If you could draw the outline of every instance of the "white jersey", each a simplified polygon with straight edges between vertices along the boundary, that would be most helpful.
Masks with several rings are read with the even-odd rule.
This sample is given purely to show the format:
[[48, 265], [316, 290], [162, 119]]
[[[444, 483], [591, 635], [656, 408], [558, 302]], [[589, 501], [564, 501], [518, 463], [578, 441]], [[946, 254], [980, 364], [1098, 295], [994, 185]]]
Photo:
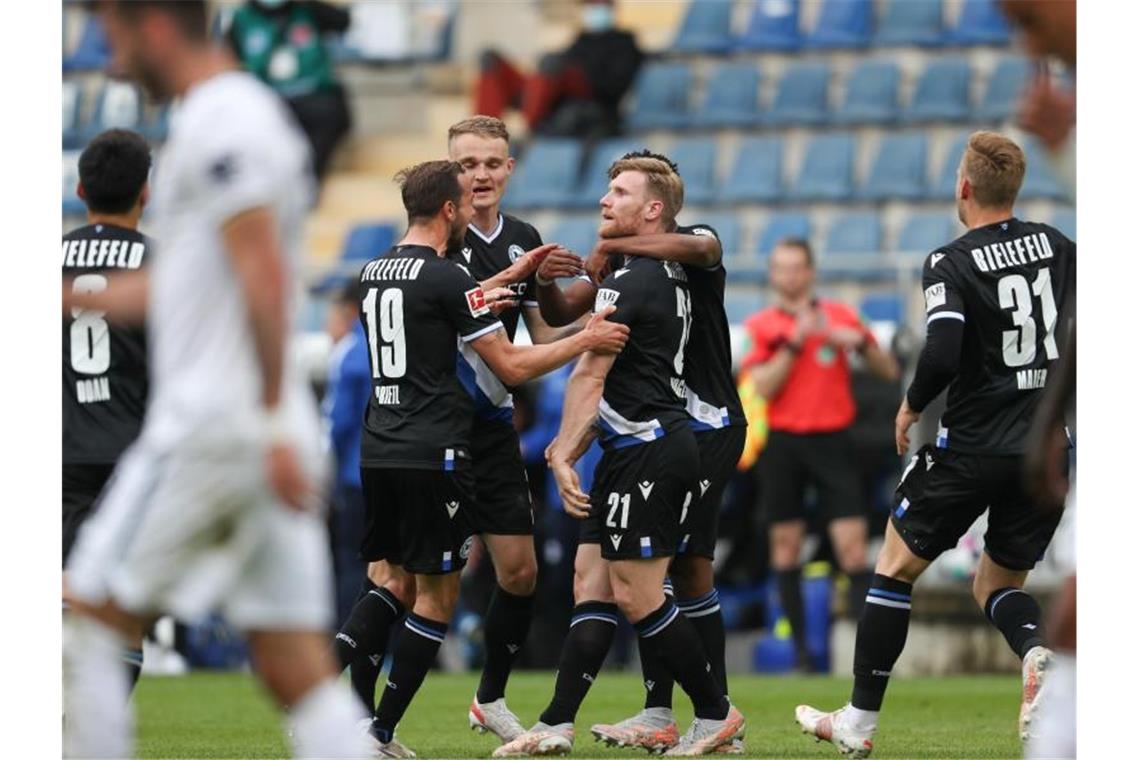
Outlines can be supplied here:
[[[151, 267], [148, 320], [151, 347], [151, 401], [144, 434], [153, 441], [178, 444], [188, 440], [236, 443], [256, 435], [261, 399], [261, 375], [246, 304], [223, 243], [222, 228], [227, 221], [247, 210], [265, 206], [273, 210], [285, 259], [289, 315], [296, 314], [296, 277], [303, 220], [312, 196], [308, 145], [277, 95], [248, 73], [228, 72], [214, 76], [191, 89], [173, 114], [169, 137], [156, 162], [153, 203], [156, 214], [155, 237], [163, 242]], [[316, 424], [315, 403], [310, 400], [302, 378], [287, 356], [283, 393], [297, 437], [306, 438]]]

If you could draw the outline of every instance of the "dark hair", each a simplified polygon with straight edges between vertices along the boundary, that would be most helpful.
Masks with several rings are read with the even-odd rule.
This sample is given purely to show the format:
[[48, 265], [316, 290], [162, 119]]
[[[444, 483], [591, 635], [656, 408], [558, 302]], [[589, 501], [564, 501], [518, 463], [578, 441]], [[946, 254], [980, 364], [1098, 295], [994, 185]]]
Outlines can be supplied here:
[[403, 204], [407, 212], [409, 224], [421, 219], [429, 219], [437, 215], [447, 201], [459, 205], [461, 189], [458, 179], [463, 170], [458, 163], [446, 160], [436, 160], [418, 164], [400, 171], [394, 179], [400, 184]]
[[349, 279], [341, 285], [339, 289], [335, 291], [332, 302], [338, 305], [359, 305], [360, 297], [360, 284], [358, 280], [354, 279]]
[[792, 247], [797, 248], [803, 251], [806, 261], [808, 267], [814, 269], [814, 255], [811, 244], [807, 239], [799, 237], [787, 237], [779, 239], [776, 246]]
[[146, 140], [136, 132], [120, 129], [111, 129], [98, 134], [83, 151], [78, 162], [79, 180], [84, 192], [84, 201], [89, 210], [99, 213], [125, 213], [135, 205], [147, 181], [151, 165], [151, 152]]
[[166, 13], [173, 18], [184, 35], [191, 40], [204, 41], [208, 39], [208, 3], [204, 0], [96, 0], [87, 4], [89, 8], [110, 5], [116, 12], [133, 21], [144, 13], [155, 10]]
[[632, 151], [625, 154], [618, 160], [625, 160], [643, 158], [655, 159], [665, 163], [674, 173], [679, 175], [679, 170], [678, 165], [666, 156], [662, 154], [654, 152], [648, 149], [643, 149], [639, 151]]

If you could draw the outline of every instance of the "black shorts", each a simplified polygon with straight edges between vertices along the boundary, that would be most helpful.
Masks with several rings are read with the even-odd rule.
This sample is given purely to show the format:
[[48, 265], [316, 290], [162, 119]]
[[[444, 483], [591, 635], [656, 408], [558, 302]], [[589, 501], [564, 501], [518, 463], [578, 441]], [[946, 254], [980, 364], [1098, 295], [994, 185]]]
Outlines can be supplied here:
[[94, 510], [97, 499], [109, 480], [114, 469], [113, 464], [65, 464], [62, 468], [62, 557], [64, 567], [82, 525]]
[[470, 469], [450, 471], [361, 467], [365, 506], [365, 529], [359, 557], [366, 562], [385, 560], [415, 574], [441, 574], [458, 571], [465, 565], [474, 532], [470, 514], [475, 503], [474, 477]]
[[699, 453], [694, 435], [688, 428], [682, 428], [655, 441], [606, 451], [597, 465], [590, 494], [591, 512], [581, 525], [579, 542], [600, 544], [602, 557], [608, 560], [633, 559], [672, 556], [676, 553], [682, 534], [687, 530], [689, 516], [696, 508], [699, 468]]
[[677, 551], [677, 555], [696, 555], [713, 559], [716, 544], [721, 504], [725, 489], [736, 468], [744, 448], [746, 429], [743, 425], [715, 430], [704, 431], [695, 433], [699, 452], [700, 466], [698, 485], [699, 498], [686, 523]]
[[470, 516], [476, 533], [502, 535], [534, 535], [534, 518], [530, 490], [517, 433], [511, 424], [477, 421], [472, 437], [471, 450], [476, 491], [476, 502]]
[[843, 517], [866, 516], [861, 500], [862, 488], [849, 429], [834, 432], [798, 434], [771, 430], [766, 446], [760, 456], [762, 508], [767, 522], [774, 523], [805, 519], [805, 492], [809, 483], [815, 487], [823, 516], [828, 521]]
[[988, 507], [988, 525], [985, 537], [985, 551], [996, 564], [1011, 570], [1031, 570], [1043, 555], [1060, 521], [1061, 512], [1047, 513], [1035, 507], [1023, 488], [1022, 457], [972, 455], [924, 445], [908, 465], [896, 490], [891, 522], [912, 553], [931, 562], [944, 551], [955, 547], [962, 536]]

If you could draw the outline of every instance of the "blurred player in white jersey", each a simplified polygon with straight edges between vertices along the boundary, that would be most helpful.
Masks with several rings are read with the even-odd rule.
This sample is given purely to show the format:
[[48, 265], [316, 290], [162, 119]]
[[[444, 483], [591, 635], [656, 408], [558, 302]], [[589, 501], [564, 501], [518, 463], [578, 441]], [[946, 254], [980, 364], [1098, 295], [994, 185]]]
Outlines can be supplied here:
[[[119, 465], [102, 508], [82, 529], [68, 567], [68, 596], [79, 615], [66, 630], [66, 751], [69, 756], [125, 757], [131, 755], [131, 719], [125, 696], [127, 679], [117, 655], [123, 630], [163, 611], [192, 622], [217, 608], [248, 634], [255, 669], [278, 703], [287, 710], [297, 757], [368, 757], [367, 743], [353, 727], [364, 715], [354, 698], [337, 683], [324, 640], [331, 616], [329, 560], [322, 520], [315, 508], [323, 468], [317, 412], [300, 373], [292, 367], [287, 347], [301, 224], [311, 196], [305, 142], [276, 96], [208, 42], [206, 2], [107, 2], [97, 3], [118, 67], [156, 96], [179, 98], [152, 198], [163, 248], [153, 261], [146, 297], [151, 351], [151, 397], [142, 433]], [[110, 291], [76, 298], [76, 306], [103, 306], [116, 295]]]

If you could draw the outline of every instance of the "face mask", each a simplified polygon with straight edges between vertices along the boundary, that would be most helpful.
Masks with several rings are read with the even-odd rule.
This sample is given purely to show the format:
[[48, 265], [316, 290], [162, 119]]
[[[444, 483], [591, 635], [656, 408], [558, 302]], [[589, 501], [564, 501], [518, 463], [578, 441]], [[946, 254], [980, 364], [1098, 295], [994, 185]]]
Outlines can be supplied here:
[[586, 30], [593, 32], [604, 31], [612, 28], [614, 24], [614, 12], [611, 6], [603, 4], [591, 4], [583, 7], [583, 25]]

